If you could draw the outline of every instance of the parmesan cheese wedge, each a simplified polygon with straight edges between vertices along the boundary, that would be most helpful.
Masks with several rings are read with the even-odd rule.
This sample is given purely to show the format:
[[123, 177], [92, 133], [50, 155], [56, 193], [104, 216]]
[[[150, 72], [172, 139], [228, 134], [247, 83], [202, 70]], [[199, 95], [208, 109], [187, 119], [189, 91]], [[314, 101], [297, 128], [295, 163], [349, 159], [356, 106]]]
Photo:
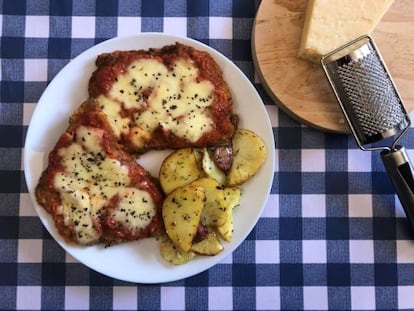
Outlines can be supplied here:
[[306, 11], [305, 21], [298, 56], [315, 63], [319, 62], [321, 57], [331, 51], [363, 35], [371, 34], [375, 28], [395, 0], [309, 0]]

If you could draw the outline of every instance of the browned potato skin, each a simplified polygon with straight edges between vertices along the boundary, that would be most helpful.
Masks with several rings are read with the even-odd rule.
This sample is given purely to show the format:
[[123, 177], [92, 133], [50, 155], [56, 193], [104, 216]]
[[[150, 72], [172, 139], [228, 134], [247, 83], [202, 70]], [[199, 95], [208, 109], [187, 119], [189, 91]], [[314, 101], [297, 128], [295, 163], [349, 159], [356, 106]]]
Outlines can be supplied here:
[[233, 158], [233, 151], [231, 146], [219, 146], [214, 149], [214, 154], [213, 159], [215, 163], [223, 172], [227, 173], [230, 169], [232, 164]]

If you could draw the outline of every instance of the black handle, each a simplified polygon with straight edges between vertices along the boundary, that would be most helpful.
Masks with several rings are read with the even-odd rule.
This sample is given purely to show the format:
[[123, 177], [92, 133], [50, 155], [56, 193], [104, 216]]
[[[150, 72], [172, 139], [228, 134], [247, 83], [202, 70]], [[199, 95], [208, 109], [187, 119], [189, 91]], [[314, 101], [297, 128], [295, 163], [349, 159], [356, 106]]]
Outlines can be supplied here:
[[414, 170], [404, 146], [396, 146], [395, 150], [386, 150], [381, 152], [381, 156], [383, 163], [401, 203], [407, 217], [411, 224], [414, 230]]

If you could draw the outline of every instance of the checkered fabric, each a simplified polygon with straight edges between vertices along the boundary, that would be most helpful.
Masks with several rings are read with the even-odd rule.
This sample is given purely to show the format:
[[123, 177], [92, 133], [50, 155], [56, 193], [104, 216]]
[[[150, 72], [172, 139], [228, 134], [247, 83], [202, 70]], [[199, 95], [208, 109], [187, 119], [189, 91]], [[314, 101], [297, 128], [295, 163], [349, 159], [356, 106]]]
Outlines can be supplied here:
[[[0, 309], [38, 310], [57, 309], [170, 310], [335, 310], [414, 309], [414, 236], [407, 222], [377, 153], [359, 151], [350, 136], [325, 133], [300, 125], [278, 110], [265, 94], [255, 76], [250, 47], [252, 26], [258, 2], [249, 0], [1, 0], [0, 5], [1, 52], [0, 91]], [[275, 136], [276, 160], [275, 178], [265, 210], [253, 231], [233, 254], [206, 272], [177, 282], [144, 286], [111, 279], [89, 269], [64, 252], [42, 226], [32, 206], [23, 175], [22, 158], [25, 136], [32, 112], [46, 86], [63, 66], [83, 51], [106, 39], [149, 31], [168, 33], [190, 37], [203, 42], [218, 50], [238, 65], [257, 88], [262, 97], [271, 120]], [[414, 148], [414, 133], [411, 129], [402, 141], [410, 154]]]

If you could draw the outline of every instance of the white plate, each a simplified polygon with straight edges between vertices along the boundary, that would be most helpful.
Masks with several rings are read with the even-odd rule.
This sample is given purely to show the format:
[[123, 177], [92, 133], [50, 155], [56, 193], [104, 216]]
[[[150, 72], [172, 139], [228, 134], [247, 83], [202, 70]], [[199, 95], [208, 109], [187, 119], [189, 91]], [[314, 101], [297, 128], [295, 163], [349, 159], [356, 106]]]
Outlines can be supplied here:
[[[206, 45], [191, 39], [156, 33], [144, 33], [137, 36], [112, 39], [99, 44], [82, 53], [60, 71], [46, 89], [37, 104], [30, 123], [26, 139], [24, 154], [25, 177], [34, 206], [43, 224], [57, 242], [72, 256], [90, 268], [103, 274], [117, 279], [139, 283], [158, 283], [178, 280], [195, 275], [211, 267], [233, 252], [247, 236], [255, 225], [265, 205], [273, 179], [274, 169], [274, 139], [271, 125], [265, 107], [255, 89], [241, 71], [230, 61], [221, 54]], [[209, 52], [221, 67], [231, 90], [234, 101], [234, 110], [240, 117], [240, 128], [252, 129], [264, 139], [268, 152], [265, 164], [254, 178], [243, 186], [241, 205], [234, 213], [234, 233], [232, 242], [224, 245], [224, 251], [213, 257], [200, 257], [184, 265], [174, 266], [164, 261], [160, 256], [157, 241], [152, 238], [122, 244], [106, 248], [101, 245], [86, 247], [75, 246], [66, 243], [58, 233], [50, 215], [35, 202], [34, 190], [41, 173], [47, 165], [47, 157], [62, 132], [66, 129], [69, 115], [87, 98], [87, 87], [89, 78], [95, 69], [95, 59], [99, 53], [121, 50], [156, 48], [175, 43], [176, 41]], [[166, 155], [166, 151], [147, 153], [139, 162], [156, 177], [161, 162]]]

